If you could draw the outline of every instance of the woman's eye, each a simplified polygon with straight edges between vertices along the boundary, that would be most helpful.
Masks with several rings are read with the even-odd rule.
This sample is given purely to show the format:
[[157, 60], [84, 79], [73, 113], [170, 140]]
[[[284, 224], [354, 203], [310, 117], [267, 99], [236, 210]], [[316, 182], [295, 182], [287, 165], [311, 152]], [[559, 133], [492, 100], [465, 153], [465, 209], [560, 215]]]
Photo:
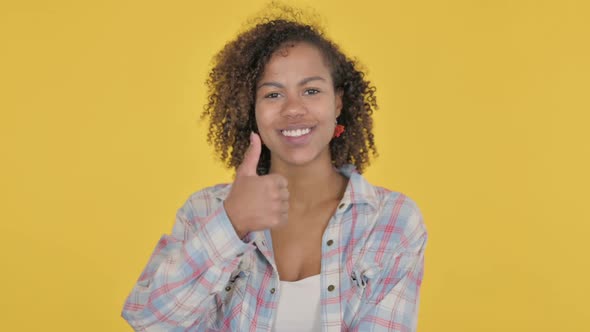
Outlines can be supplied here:
[[320, 92], [319, 90], [315, 89], [306, 89], [305, 92], [306, 95], [314, 95]]
[[279, 97], [279, 94], [277, 93], [270, 93], [266, 95], [265, 98], [269, 98], [271, 99]]

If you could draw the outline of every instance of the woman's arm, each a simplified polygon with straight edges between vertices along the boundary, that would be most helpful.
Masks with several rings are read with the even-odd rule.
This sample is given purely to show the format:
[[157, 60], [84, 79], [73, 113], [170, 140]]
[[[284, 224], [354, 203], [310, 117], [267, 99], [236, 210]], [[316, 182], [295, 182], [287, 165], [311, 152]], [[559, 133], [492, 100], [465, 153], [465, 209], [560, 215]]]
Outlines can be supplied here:
[[253, 245], [246, 243], [239, 239], [225, 211], [223, 202], [218, 202], [204, 191], [192, 195], [178, 212], [172, 234], [162, 236], [142, 274], [127, 299], [121, 314], [136, 331], [171, 330], [176, 327], [205, 326], [209, 325], [209, 318], [217, 309], [215, 294], [222, 291], [229, 279], [231, 274], [237, 267], [243, 254], [254, 249]]

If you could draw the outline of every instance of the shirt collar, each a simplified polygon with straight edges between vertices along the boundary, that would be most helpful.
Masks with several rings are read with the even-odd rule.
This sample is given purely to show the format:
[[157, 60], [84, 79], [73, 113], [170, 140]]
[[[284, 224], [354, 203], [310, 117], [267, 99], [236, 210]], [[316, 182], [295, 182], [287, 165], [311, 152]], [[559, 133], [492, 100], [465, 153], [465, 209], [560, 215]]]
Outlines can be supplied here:
[[[340, 173], [349, 178], [348, 184], [340, 204], [344, 203], [345, 205], [354, 204], [367, 204], [376, 209], [378, 205], [377, 195], [375, 187], [368, 182], [361, 174], [360, 175], [353, 164], [346, 164], [338, 169]], [[343, 210], [347, 210], [343, 206]]]
[[[378, 204], [376, 188], [367, 181], [356, 169], [354, 165], [350, 164], [345, 164], [337, 170], [349, 179], [344, 195], [336, 210], [335, 214], [341, 214], [348, 210], [349, 205], [367, 204], [374, 209], [378, 208]], [[270, 247], [270, 234], [266, 231], [252, 232], [247, 234], [243, 240], [250, 243], [255, 242], [257, 246], [263, 250], [268, 250], [267, 243]], [[217, 198], [221, 201], [225, 200], [231, 189], [232, 184], [220, 184], [213, 187], [211, 191], [213, 197]]]

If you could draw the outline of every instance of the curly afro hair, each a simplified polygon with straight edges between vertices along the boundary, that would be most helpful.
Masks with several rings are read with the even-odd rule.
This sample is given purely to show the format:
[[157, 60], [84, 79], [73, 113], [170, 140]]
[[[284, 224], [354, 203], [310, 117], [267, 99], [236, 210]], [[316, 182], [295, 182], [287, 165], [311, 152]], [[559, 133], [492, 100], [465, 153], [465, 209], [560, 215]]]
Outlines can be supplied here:
[[[227, 167], [236, 169], [242, 162], [246, 150], [249, 144], [250, 132], [258, 132], [255, 116], [255, 106], [256, 86], [270, 57], [287, 42], [307, 42], [319, 49], [327, 61], [330, 68], [335, 90], [342, 93], [342, 107], [341, 114], [338, 118], [338, 124], [344, 125], [346, 129], [340, 137], [332, 139], [330, 146], [332, 164], [338, 168], [346, 164], [353, 164], [360, 174], [369, 165], [371, 152], [376, 158], [377, 152], [372, 131], [372, 113], [377, 107], [375, 88], [366, 79], [357, 62], [346, 57], [335, 43], [326, 38], [321, 29], [315, 25], [301, 22], [301, 13], [288, 9], [286, 15], [276, 18], [262, 17], [253, 22], [253, 26], [240, 34], [226, 45], [213, 59], [214, 63], [206, 82], [208, 90], [208, 101], [200, 118], [209, 120], [208, 143], [212, 144]], [[270, 167], [270, 150], [263, 145], [257, 171], [259, 175], [268, 174]]]

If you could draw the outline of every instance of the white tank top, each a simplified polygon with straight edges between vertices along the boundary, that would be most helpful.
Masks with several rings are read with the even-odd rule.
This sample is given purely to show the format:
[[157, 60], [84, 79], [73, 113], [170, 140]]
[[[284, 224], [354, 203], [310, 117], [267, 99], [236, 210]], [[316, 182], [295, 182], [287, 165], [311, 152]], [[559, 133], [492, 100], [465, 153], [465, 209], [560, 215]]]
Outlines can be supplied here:
[[273, 330], [275, 332], [312, 332], [321, 331], [320, 318], [320, 274], [293, 282], [280, 281], [280, 296], [278, 302], [277, 313]]

